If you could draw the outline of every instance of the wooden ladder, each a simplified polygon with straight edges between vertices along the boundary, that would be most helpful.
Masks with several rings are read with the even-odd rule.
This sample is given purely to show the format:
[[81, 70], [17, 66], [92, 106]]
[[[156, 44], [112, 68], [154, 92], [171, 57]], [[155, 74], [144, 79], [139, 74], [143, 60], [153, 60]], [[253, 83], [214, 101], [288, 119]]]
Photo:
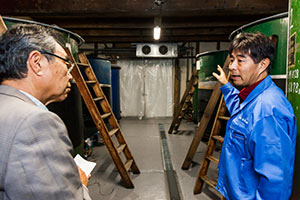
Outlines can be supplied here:
[[[203, 136], [210, 120], [216, 107], [221, 95], [221, 91], [220, 90], [221, 84], [218, 82], [215, 87], [211, 95], [200, 122], [200, 123], [194, 135], [194, 137], [190, 146], [187, 154], [182, 166], [182, 169], [186, 170], [189, 169], [195, 154]], [[223, 66], [223, 69], [226, 74], [228, 74], [228, 68], [230, 60], [230, 57], [228, 56]]]
[[188, 105], [191, 101], [195, 90], [197, 89], [196, 87], [198, 83], [198, 77], [197, 72], [198, 72], [195, 68], [194, 70], [186, 88], [185, 92], [181, 100], [181, 101], [176, 110], [175, 113], [173, 120], [169, 129], [168, 133], [172, 135], [173, 131], [177, 131], [183, 118], [185, 114], [186, 109], [188, 109]]
[[222, 95], [217, 112], [212, 129], [208, 143], [205, 155], [203, 160], [201, 164], [200, 170], [194, 187], [194, 194], [198, 194], [201, 193], [204, 182], [205, 183], [214, 188], [216, 188], [217, 181], [210, 179], [207, 175], [209, 165], [211, 161], [217, 164], [218, 164], [219, 160], [220, 159], [214, 156], [213, 155], [213, 154], [215, 147], [216, 142], [218, 141], [223, 144], [224, 139], [223, 137], [219, 135], [222, 125], [222, 120], [224, 120], [228, 121], [230, 117], [226, 116], [225, 115], [227, 109], [226, 108], [225, 102], [223, 96], [224, 95]]
[[[81, 94], [93, 120], [98, 130], [101, 134], [104, 142], [110, 154], [126, 188], [134, 188], [134, 186], [129, 175], [128, 171], [131, 169], [134, 174], [139, 174], [140, 172], [136, 163], [122, 134], [121, 130], [109, 104], [107, 99], [104, 94], [89, 62], [84, 53], [79, 53], [78, 55], [80, 63], [76, 62], [69, 49], [65, 49], [72, 62], [74, 63], [74, 67], [71, 73]], [[84, 81], [83, 74], [85, 74], [88, 79]], [[93, 89], [89, 90], [89, 85]], [[123, 161], [121, 156], [123, 152]]]

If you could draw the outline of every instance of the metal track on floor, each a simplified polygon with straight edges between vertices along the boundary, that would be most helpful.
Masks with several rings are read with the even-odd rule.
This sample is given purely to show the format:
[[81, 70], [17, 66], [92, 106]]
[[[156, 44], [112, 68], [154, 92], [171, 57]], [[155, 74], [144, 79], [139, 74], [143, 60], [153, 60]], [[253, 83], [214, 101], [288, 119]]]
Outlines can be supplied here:
[[165, 130], [163, 124], [159, 123], [159, 129], [161, 140], [162, 148], [162, 152], [164, 165], [164, 169], [167, 177], [169, 193], [170, 200], [181, 200], [181, 194], [179, 189], [179, 185], [177, 180], [176, 171], [174, 170], [170, 154], [167, 141]]

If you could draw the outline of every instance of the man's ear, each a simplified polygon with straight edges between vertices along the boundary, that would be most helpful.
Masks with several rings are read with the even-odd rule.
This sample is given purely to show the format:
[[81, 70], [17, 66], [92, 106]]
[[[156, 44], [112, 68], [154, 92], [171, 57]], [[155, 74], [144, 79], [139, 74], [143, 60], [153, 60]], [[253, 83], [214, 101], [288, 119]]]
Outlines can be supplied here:
[[40, 52], [38, 51], [34, 51], [30, 52], [30, 53], [28, 57], [27, 63], [29, 68], [31, 68], [31, 71], [35, 74], [39, 76], [43, 75], [43, 67], [41, 65], [42, 56]]
[[265, 58], [261, 60], [259, 65], [260, 67], [260, 71], [262, 72], [266, 71], [270, 63], [270, 59], [269, 58]]

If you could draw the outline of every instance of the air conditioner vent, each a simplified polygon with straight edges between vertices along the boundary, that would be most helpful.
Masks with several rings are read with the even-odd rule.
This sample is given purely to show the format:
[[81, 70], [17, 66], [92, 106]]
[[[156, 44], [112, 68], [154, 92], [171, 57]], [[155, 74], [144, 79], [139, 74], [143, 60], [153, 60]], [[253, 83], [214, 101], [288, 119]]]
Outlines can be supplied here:
[[149, 55], [147, 54], [151, 53], [151, 49], [149, 45], [145, 45], [142, 47], [142, 51], [145, 55]]
[[136, 56], [139, 57], [176, 57], [178, 56], [177, 49], [177, 44], [175, 43], [156, 43], [154, 44], [148, 43], [144, 44], [137, 44], [136, 47]]

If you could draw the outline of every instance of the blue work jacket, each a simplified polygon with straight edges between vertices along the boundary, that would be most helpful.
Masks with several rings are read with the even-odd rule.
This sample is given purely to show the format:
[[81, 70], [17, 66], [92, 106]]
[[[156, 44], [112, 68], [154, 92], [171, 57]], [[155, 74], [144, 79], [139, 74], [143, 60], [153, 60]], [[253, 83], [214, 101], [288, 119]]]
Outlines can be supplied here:
[[226, 132], [219, 162], [219, 175], [217, 185], [217, 190], [229, 200], [263, 199], [266, 200], [288, 200], [291, 194], [293, 178], [295, 153], [296, 135], [296, 119], [292, 107], [285, 96], [281, 89], [275, 85], [270, 76], [267, 76], [248, 96], [241, 104], [238, 95], [239, 91], [229, 83], [226, 84], [220, 88], [224, 96], [226, 105], [231, 115], [230, 119], [227, 123]]

